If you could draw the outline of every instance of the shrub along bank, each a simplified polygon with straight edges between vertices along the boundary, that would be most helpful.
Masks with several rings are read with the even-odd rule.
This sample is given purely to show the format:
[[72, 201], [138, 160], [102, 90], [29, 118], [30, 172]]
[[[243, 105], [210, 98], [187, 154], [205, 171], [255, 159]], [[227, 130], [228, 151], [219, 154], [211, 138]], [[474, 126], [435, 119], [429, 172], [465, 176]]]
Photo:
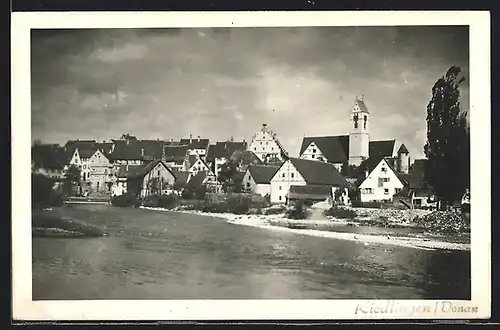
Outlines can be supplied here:
[[43, 211], [32, 214], [32, 235], [36, 237], [69, 237], [73, 238], [94, 237], [99, 237], [107, 235], [104, 231], [96, 227], [81, 223], [68, 218], [61, 217], [60, 215], [55, 212], [47, 211]]

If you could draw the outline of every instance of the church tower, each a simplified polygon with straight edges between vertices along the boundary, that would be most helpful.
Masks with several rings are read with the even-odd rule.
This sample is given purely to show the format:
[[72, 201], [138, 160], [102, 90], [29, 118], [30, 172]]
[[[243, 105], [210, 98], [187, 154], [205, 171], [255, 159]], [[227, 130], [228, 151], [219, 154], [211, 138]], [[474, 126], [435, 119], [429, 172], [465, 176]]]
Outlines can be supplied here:
[[349, 164], [359, 166], [361, 162], [369, 157], [369, 112], [364, 102], [363, 97], [359, 100], [357, 97], [350, 112], [350, 121], [349, 144]]

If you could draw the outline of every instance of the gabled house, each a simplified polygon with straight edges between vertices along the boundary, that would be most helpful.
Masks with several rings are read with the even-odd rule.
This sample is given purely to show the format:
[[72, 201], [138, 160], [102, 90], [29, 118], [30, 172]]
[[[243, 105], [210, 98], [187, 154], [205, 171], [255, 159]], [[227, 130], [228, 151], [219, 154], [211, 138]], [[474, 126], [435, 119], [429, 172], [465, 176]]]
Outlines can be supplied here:
[[109, 155], [109, 159], [116, 165], [142, 165], [144, 162], [144, 148], [142, 148], [140, 142], [137, 140], [132, 140], [129, 139], [125, 140], [112, 140], [113, 144], [112, 150]]
[[185, 145], [188, 147], [188, 151], [190, 155], [199, 155], [202, 159], [206, 156], [208, 149], [210, 142], [209, 144], [209, 139], [203, 139], [199, 136], [195, 139], [194, 140], [191, 134], [189, 139], [181, 139], [180, 141], [180, 145]]
[[187, 166], [187, 171], [191, 173], [191, 175], [195, 175], [199, 172], [206, 172], [208, 175], [215, 176], [215, 175], [208, 166], [199, 156], [195, 155], [191, 155], [188, 157]]
[[276, 133], [271, 130], [267, 125], [268, 124], [263, 124], [261, 130], [253, 134], [251, 142], [248, 146], [247, 150], [252, 152], [258, 157], [261, 162], [265, 162], [271, 159], [275, 158], [281, 161], [286, 159], [289, 155], [279, 140]]
[[435, 197], [430, 188], [425, 183], [424, 176], [426, 159], [416, 159], [414, 162], [409, 171], [409, 184], [400, 192], [394, 195], [394, 199], [410, 207], [421, 208], [433, 208], [437, 207]]
[[361, 180], [358, 188], [359, 190], [361, 202], [384, 201], [393, 201], [393, 196], [403, 190], [408, 183], [408, 178], [403, 174], [398, 173], [386, 158], [382, 158], [375, 166], [369, 166], [364, 170], [365, 178]]
[[90, 172], [89, 163], [88, 165], [89, 160], [98, 148], [98, 143], [94, 140], [69, 140], [65, 145], [65, 150], [69, 153], [74, 155], [76, 150], [78, 150], [78, 157], [80, 164], [74, 164], [80, 167], [81, 173], [81, 177], [83, 182], [89, 182]]
[[260, 159], [254, 152], [246, 150], [246, 151], [237, 150], [230, 156], [230, 161], [235, 163], [239, 172], [246, 172], [248, 166], [253, 165], [263, 165], [263, 163]]
[[333, 164], [312, 160], [308, 160], [296, 158], [290, 158], [284, 162], [271, 179], [271, 203], [288, 203], [290, 186], [319, 186], [328, 187], [332, 193], [328, 196], [333, 196], [336, 189], [340, 189], [347, 186], [347, 182]]
[[163, 159], [166, 165], [172, 169], [176, 171], [181, 171], [185, 170], [185, 164], [186, 156], [189, 155], [188, 150], [188, 146], [169, 145], [164, 146]]
[[249, 165], [242, 180], [243, 188], [252, 192], [252, 193], [259, 194], [262, 196], [271, 195], [271, 180], [276, 172], [277, 172], [280, 166], [256, 165]]
[[94, 154], [89, 158], [88, 162], [88, 166], [90, 170], [89, 179], [91, 192], [104, 193], [111, 193], [112, 187], [116, 178], [113, 172], [113, 165], [106, 156], [101, 150], [96, 150]]
[[172, 191], [175, 183], [175, 173], [161, 160], [154, 160], [146, 164], [141, 165], [134, 169], [134, 171], [129, 170], [127, 174], [127, 190], [136, 194], [140, 198], [144, 198], [148, 196], [168, 193]]
[[230, 141], [226, 141], [224, 142], [216, 142], [216, 144], [209, 146], [206, 158], [206, 162], [215, 175], [218, 175], [219, 170], [220, 166], [229, 161], [231, 157], [235, 151], [245, 151], [247, 147], [247, 142], [245, 141], [240, 142]]
[[113, 169], [115, 178], [114, 183], [112, 187], [112, 196], [118, 196], [123, 194], [127, 192], [128, 186], [127, 182], [129, 173], [134, 173], [143, 165], [117, 165], [113, 167]]

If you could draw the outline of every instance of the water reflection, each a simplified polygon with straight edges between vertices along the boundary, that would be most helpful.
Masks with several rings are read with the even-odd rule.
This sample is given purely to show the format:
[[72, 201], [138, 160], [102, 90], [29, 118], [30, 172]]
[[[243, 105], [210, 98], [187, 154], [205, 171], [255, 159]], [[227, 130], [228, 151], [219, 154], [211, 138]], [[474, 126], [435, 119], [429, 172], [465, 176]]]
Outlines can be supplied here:
[[378, 298], [382, 299], [457, 298], [470, 298], [470, 252], [427, 251], [386, 245], [366, 245], [355, 242], [321, 238], [229, 224], [225, 220], [184, 214], [156, 212], [138, 209], [123, 209], [104, 206], [77, 206], [60, 210], [61, 214], [107, 228], [111, 236], [97, 239], [33, 239], [33, 299], [171, 299], [308, 298], [312, 299], [331, 298]]

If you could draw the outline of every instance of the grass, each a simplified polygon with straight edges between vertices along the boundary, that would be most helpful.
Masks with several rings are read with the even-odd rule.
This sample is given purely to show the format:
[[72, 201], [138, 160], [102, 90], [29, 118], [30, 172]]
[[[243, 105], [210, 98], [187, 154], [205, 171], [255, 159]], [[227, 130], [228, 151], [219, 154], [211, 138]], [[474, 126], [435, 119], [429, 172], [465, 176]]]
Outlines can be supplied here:
[[70, 238], [97, 237], [101, 237], [107, 235], [104, 231], [96, 227], [74, 221], [74, 220], [62, 217], [54, 213], [45, 211], [45, 212], [36, 213], [32, 215], [32, 234], [36, 237], [63, 237]]

